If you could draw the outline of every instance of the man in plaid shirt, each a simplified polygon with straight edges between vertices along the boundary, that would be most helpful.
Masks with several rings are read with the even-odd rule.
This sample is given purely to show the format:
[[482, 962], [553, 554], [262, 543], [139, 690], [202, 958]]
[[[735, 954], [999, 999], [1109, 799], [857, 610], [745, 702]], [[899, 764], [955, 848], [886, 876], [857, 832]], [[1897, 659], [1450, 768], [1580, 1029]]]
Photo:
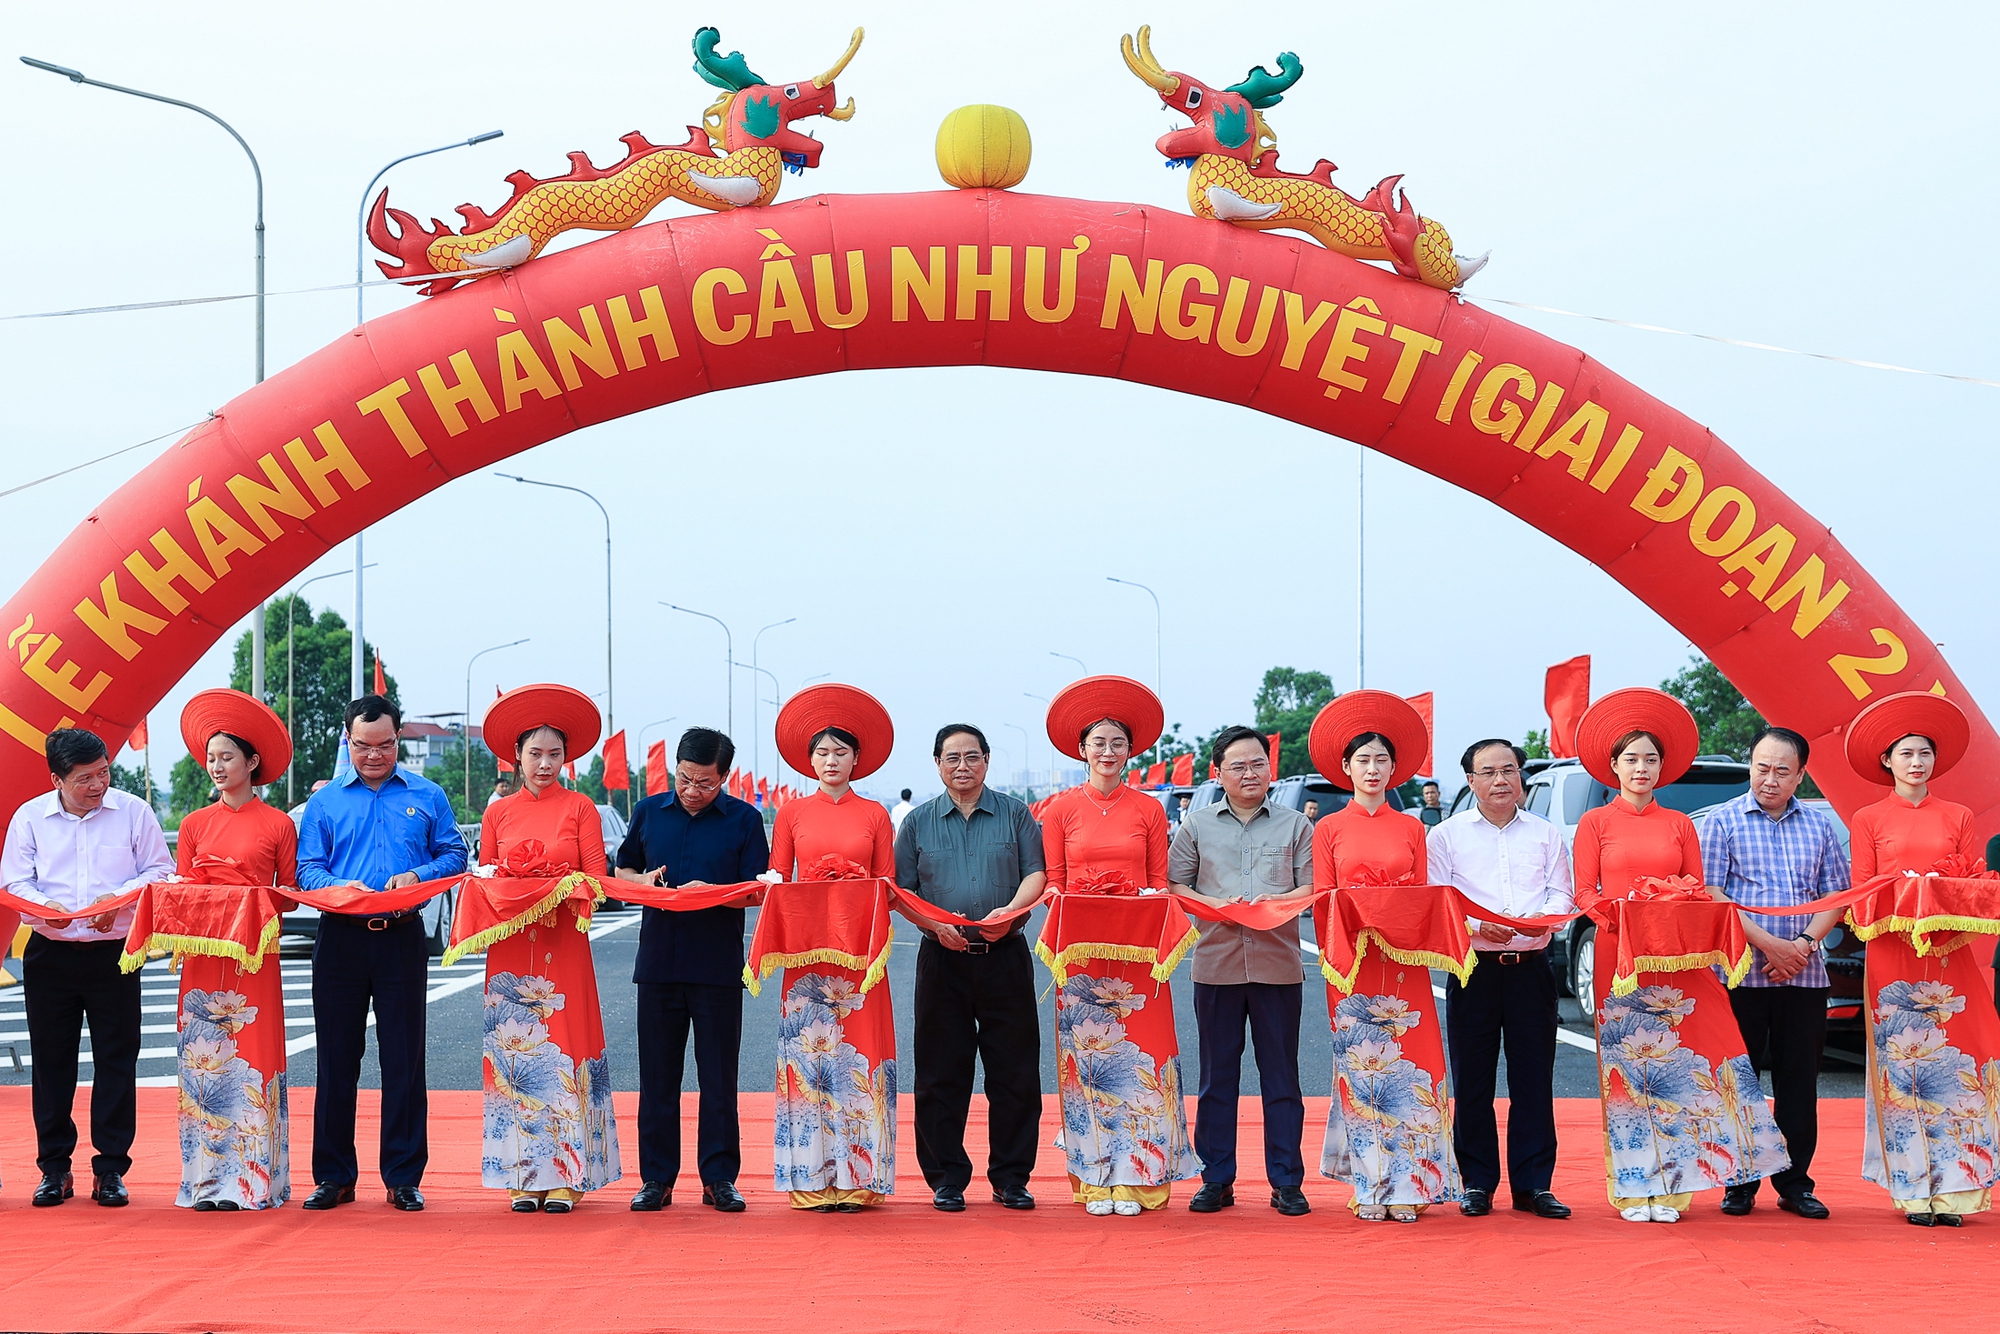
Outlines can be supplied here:
[[[1795, 798], [1810, 754], [1807, 739], [1788, 728], [1766, 727], [1750, 749], [1750, 791], [1712, 811], [1699, 830], [1705, 878], [1742, 908], [1746, 933], [1754, 950], [1753, 968], [1729, 996], [1750, 1058], [1771, 1074], [1775, 1120], [1786, 1140], [1792, 1164], [1771, 1177], [1782, 1209], [1813, 1220], [1829, 1217], [1829, 1209], [1814, 1196], [1810, 1167], [1818, 1139], [1817, 1081], [1826, 1032], [1829, 983], [1820, 945], [1841, 915], [1838, 911], [1810, 914], [1811, 902], [1849, 887], [1849, 864], [1830, 819]], [[1758, 1181], [1727, 1188], [1721, 1208], [1726, 1215], [1745, 1215], [1753, 1209]]]

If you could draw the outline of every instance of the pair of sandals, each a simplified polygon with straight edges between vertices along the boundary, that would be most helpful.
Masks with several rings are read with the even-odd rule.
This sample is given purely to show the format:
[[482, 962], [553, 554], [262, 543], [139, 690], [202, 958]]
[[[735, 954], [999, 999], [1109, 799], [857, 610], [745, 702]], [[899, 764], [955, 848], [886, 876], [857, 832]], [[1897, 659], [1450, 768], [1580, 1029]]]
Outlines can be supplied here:
[[197, 1212], [211, 1212], [220, 1211], [229, 1212], [240, 1211], [242, 1206], [234, 1200], [201, 1199], [193, 1203], [193, 1210]]
[[1404, 1205], [1362, 1205], [1357, 1208], [1357, 1217], [1363, 1221], [1394, 1221], [1400, 1223], [1413, 1224], [1419, 1221], [1419, 1214], [1416, 1206]]
[[821, 1213], [860, 1213], [865, 1206], [848, 1200], [837, 1203], [816, 1205], [810, 1207], [810, 1211]]
[[1142, 1206], [1135, 1200], [1122, 1200], [1100, 1199], [1086, 1202], [1086, 1213], [1092, 1216], [1110, 1216], [1114, 1214], [1127, 1217], [1138, 1216], [1142, 1211]]
[[551, 1214], [567, 1214], [573, 1211], [573, 1203], [564, 1199], [539, 1200], [532, 1196], [523, 1196], [513, 1200], [510, 1206], [512, 1212], [522, 1214], [540, 1212]]
[[1669, 1206], [1653, 1204], [1631, 1206], [1621, 1210], [1621, 1216], [1625, 1221], [1643, 1223], [1677, 1223], [1681, 1217], [1680, 1211]]
[[1907, 1223], [1928, 1228], [1936, 1226], [1957, 1228], [1962, 1226], [1962, 1218], [1959, 1214], [1940, 1212], [1913, 1212], [1905, 1215]]

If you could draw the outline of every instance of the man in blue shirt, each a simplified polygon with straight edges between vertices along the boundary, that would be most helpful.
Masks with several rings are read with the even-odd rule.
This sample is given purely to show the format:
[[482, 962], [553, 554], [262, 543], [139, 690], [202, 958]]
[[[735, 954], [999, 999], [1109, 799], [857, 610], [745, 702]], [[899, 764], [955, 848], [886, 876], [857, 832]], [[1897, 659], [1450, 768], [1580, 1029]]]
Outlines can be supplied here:
[[[731, 906], [679, 913], [645, 908], [634, 973], [640, 1082], [638, 1132], [642, 1186], [631, 1202], [633, 1211], [656, 1211], [669, 1204], [680, 1167], [680, 1082], [690, 1030], [694, 1038], [699, 1099], [697, 1156], [703, 1203], [724, 1212], [742, 1212], [745, 1202], [734, 1184], [741, 1165], [737, 1077], [741, 1038], [745, 911]], [[687, 730], [678, 744], [674, 791], [645, 797], [635, 808], [617, 860], [617, 876], [638, 883], [676, 887], [732, 884], [753, 880], [768, 867], [769, 848], [758, 808], [721, 791], [733, 761], [734, 743], [720, 731], [698, 727]]]
[[[315, 1189], [301, 1208], [322, 1211], [353, 1200], [359, 1171], [355, 1140], [356, 1098], [371, 1002], [375, 1010], [382, 1093], [379, 1169], [392, 1206], [409, 1212], [424, 1208], [419, 1186], [428, 1159], [425, 1054], [428, 945], [418, 909], [381, 916], [323, 913], [314, 950], [312, 991], [318, 1052], [312, 1161]], [[298, 881], [305, 890], [347, 885], [378, 892], [456, 875], [466, 869], [467, 853], [448, 799], [439, 786], [398, 764], [400, 712], [388, 699], [370, 693], [351, 703], [345, 716], [351, 767], [312, 796], [300, 821]]]

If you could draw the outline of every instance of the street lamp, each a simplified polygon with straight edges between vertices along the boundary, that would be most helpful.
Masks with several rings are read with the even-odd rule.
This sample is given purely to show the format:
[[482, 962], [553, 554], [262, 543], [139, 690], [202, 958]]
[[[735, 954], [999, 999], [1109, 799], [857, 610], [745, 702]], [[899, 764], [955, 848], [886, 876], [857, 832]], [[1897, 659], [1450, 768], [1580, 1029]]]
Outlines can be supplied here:
[[[1021, 733], [1023, 738], [1023, 778], [1028, 778], [1028, 764], [1032, 749], [1032, 736], [1025, 728], [1020, 725], [1009, 722], [1004, 724]], [[1027, 782], [1030, 797], [1032, 800], [1032, 779]]]
[[[674, 715], [645, 724], [638, 732], [639, 746], [642, 768], [646, 762], [646, 733], [656, 726], [661, 726], [676, 720], [679, 715]], [[648, 796], [657, 795], [649, 791]]]
[[[1156, 669], [1155, 690], [1164, 703], [1162, 679], [1163, 639], [1161, 629], [1161, 617], [1159, 600], [1154, 590], [1144, 584], [1111, 576], [1106, 576], [1109, 582], [1137, 588], [1148, 593], [1154, 602], [1156, 617]], [[1154, 749], [1157, 758], [1160, 743], [1156, 741]]]
[[[256, 382], [265, 380], [265, 225], [263, 213], [264, 195], [260, 164], [244, 138], [230, 125], [212, 112], [186, 101], [88, 78], [79, 71], [23, 56], [21, 62], [31, 67], [62, 76], [79, 85], [87, 85], [184, 108], [209, 119], [225, 130], [242, 148], [252, 165], [256, 186], [255, 250]], [[260, 600], [253, 614], [251, 662], [251, 694], [261, 702], [265, 699], [265, 601]], [[361, 559], [357, 548], [356, 562]]]
[[528, 637], [492, 646], [475, 653], [469, 660], [466, 675], [466, 707], [463, 728], [465, 803], [468, 814], [473, 811], [470, 784], [471, 754], [470, 722], [471, 716], [471, 675], [472, 667], [480, 657], [492, 652], [529, 642]]
[[1088, 669], [1082, 659], [1071, 655], [1050, 650], [1050, 655], [1076, 663], [1082, 675], [1088, 676]]
[[[580, 488], [564, 484], [550, 483], [495, 471], [494, 475], [513, 480], [519, 483], [569, 491], [583, 496], [594, 504], [603, 516], [606, 532], [606, 660], [607, 682], [605, 716], [603, 731], [607, 738], [614, 734], [613, 650], [612, 575], [613, 570], [611, 522], [606, 509], [594, 495]], [[467, 143], [478, 142], [470, 139]]]
[[[1057, 784], [1056, 775], [1056, 760], [1054, 743], [1051, 739], [1051, 752], [1050, 785], [1053, 792]], [[1044, 704], [1045, 708], [1045, 713], [1051, 702], [1048, 698], [1024, 691], [1024, 697], [1034, 699]]]
[[733, 635], [727, 624], [717, 616], [672, 604], [662, 602], [659, 604], [676, 611], [697, 616], [713, 621], [724, 629], [726, 640], [725, 661], [727, 684], [727, 702], [726, 729], [733, 739], [733, 678], [734, 672]]
[[[295, 727], [294, 723], [295, 695], [294, 621], [297, 602], [304, 589], [321, 580], [347, 575], [352, 571], [338, 571], [316, 576], [294, 587], [287, 596], [287, 661], [286, 724], [288, 735], [296, 751]], [[288, 765], [286, 780], [288, 806], [293, 803], [295, 768]]]
[[[758, 698], [753, 689], [753, 774], [761, 769], [761, 718]], [[759, 629], [753, 639], [752, 671], [759, 671], [758, 642], [765, 631], [795, 622], [797, 618], [791, 617], [779, 622], [769, 624]], [[778, 707], [782, 707], [782, 692], [773, 676], [774, 695], [779, 697], [773, 704]]]
[[[369, 196], [380, 179], [393, 167], [410, 160], [459, 147], [471, 146], [501, 137], [504, 132], [496, 130], [435, 148], [405, 155], [393, 160], [378, 171], [363, 192], [357, 213], [356, 304], [356, 327], [364, 322], [364, 276], [365, 222]], [[364, 688], [363, 607], [363, 557], [363, 533], [358, 531], [354, 540], [354, 634], [352, 660], [352, 693], [358, 699]]]

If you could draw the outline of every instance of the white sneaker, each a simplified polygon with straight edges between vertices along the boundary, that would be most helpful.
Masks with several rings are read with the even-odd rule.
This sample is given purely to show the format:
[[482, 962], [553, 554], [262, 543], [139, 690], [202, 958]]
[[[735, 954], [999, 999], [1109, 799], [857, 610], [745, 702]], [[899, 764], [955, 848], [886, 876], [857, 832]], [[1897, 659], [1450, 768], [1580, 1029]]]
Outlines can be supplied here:
[[1087, 1214], [1094, 1216], [1111, 1216], [1114, 1211], [1114, 1201], [1108, 1199], [1091, 1200], [1085, 1204]]
[[1681, 1216], [1677, 1209], [1661, 1205], [1652, 1205], [1649, 1210], [1650, 1216], [1650, 1221], [1658, 1223], [1677, 1223]]
[[1138, 1216], [1142, 1211], [1142, 1207], [1137, 1201], [1129, 1200], [1115, 1200], [1113, 1210], [1118, 1216]]
[[1646, 1205], [1637, 1205], [1621, 1209], [1621, 1217], [1626, 1221], [1640, 1223], [1652, 1222], [1652, 1209]]

